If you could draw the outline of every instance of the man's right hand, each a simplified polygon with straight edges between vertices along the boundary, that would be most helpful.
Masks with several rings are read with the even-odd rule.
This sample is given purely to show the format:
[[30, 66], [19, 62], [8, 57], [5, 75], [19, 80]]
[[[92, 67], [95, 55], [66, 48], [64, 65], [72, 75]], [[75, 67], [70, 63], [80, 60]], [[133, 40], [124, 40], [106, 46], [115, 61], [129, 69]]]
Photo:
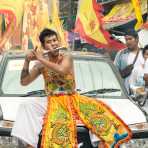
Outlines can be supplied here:
[[32, 51], [30, 52], [26, 55], [25, 60], [29, 62], [33, 60], [36, 60], [36, 58], [33, 52]]

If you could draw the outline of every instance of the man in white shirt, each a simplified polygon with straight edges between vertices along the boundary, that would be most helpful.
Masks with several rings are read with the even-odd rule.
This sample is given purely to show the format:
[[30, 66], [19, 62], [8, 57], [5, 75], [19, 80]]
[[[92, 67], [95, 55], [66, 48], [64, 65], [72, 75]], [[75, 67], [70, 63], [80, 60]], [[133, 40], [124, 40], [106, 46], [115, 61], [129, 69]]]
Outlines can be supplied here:
[[147, 90], [146, 84], [147, 86], [148, 72], [148, 44], [147, 47], [146, 45], [142, 51], [143, 57], [144, 58], [143, 63], [142, 63], [137, 66], [135, 66], [133, 70], [129, 80], [131, 92], [135, 95], [141, 95], [145, 96], [147, 93], [146, 88]]
[[[124, 79], [124, 83], [127, 90], [130, 95], [129, 82], [129, 80], [133, 69], [142, 63], [143, 63], [143, 57], [142, 52], [138, 46], [139, 39], [138, 34], [136, 31], [132, 30], [127, 30], [129, 31], [125, 32], [125, 37], [127, 48], [128, 49], [124, 49], [118, 52], [115, 58], [114, 63], [115, 65], [118, 69], [121, 74], [122, 78]], [[130, 65], [133, 64], [133, 68], [129, 74], [124, 77], [122, 74], [123, 74], [123, 70], [128, 66]], [[135, 63], [133, 63], [134, 61], [135, 59]]]

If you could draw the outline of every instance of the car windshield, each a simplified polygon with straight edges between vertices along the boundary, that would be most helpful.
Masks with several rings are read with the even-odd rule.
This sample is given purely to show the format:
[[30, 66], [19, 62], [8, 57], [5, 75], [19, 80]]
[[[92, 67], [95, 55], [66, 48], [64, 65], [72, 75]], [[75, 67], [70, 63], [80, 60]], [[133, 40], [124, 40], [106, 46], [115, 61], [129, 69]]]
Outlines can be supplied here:
[[106, 61], [102, 60], [86, 60], [82, 59], [84, 60], [76, 60], [74, 61], [75, 67], [75, 77], [77, 89], [82, 94], [94, 95], [105, 96], [121, 96], [122, 91], [118, 80], [117, 79], [110, 65]]
[[[114, 96], [121, 96], [122, 93], [120, 85], [109, 63], [103, 60], [96, 60], [80, 59], [76, 59], [75, 58], [74, 63], [76, 86], [77, 91], [78, 91], [83, 94], [88, 95], [97, 95], [109, 97]], [[2, 83], [2, 90], [4, 94], [25, 95], [31, 92], [35, 92], [39, 90], [40, 91], [44, 89], [44, 84], [43, 77], [39, 76], [37, 79], [27, 86], [22, 86], [20, 83], [20, 76], [22, 68], [24, 61], [24, 59], [11, 59], [9, 60], [8, 61], [7, 66], [5, 70], [4, 77]], [[34, 62], [31, 62], [30, 64], [31, 68], [34, 64]]]

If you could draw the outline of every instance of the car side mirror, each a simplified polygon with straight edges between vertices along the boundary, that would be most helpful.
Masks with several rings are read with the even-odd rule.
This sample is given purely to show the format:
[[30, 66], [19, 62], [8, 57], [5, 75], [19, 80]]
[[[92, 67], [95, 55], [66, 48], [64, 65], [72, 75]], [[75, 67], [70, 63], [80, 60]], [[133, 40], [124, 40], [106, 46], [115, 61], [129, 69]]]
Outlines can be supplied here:
[[148, 93], [142, 88], [138, 88], [134, 90], [131, 90], [131, 97], [135, 102], [141, 106], [144, 106], [146, 102], [147, 96], [148, 98]]
[[137, 103], [141, 106], [144, 106], [146, 102], [146, 100], [148, 96], [147, 94], [143, 95], [137, 94], [136, 95], [132, 95], [131, 98]]

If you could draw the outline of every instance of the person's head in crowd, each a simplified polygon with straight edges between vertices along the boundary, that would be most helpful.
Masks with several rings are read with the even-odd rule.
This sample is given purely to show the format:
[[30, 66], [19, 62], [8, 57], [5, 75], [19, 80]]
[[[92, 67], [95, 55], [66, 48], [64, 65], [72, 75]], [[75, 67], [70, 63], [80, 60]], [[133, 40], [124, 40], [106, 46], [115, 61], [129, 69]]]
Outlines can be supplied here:
[[128, 29], [125, 33], [125, 38], [126, 44], [129, 50], [133, 51], [138, 49], [138, 44], [139, 40], [138, 33], [133, 29]]
[[146, 61], [148, 58], [148, 44], [146, 45], [145, 45], [142, 51], [143, 56]]

